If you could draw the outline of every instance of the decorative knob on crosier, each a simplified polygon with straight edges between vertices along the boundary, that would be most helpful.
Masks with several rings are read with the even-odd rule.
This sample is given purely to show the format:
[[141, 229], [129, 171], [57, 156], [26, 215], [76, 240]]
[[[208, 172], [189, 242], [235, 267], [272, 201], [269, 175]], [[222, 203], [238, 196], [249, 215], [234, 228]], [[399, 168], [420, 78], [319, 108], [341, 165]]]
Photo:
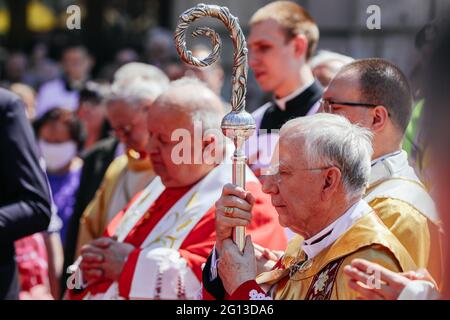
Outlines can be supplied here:
[[[194, 66], [203, 67], [209, 66], [219, 58], [222, 47], [221, 39], [215, 31], [207, 27], [197, 27], [192, 34], [193, 38], [202, 35], [210, 38], [212, 46], [212, 51], [205, 59], [201, 60], [195, 57], [186, 45], [186, 33], [188, 28], [191, 23], [202, 17], [211, 17], [219, 19], [223, 22], [230, 34], [234, 49], [234, 60], [232, 78], [232, 91], [231, 102], [232, 110], [223, 118], [221, 127], [224, 134], [234, 142], [235, 150], [232, 158], [233, 162], [233, 168], [232, 183], [245, 189], [245, 167], [247, 159], [243, 150], [245, 141], [252, 135], [256, 127], [254, 119], [249, 113], [245, 111], [245, 100], [248, 68], [247, 61], [247, 56], [248, 52], [245, 38], [238, 22], [238, 18], [234, 17], [227, 8], [214, 5], [198, 4], [198, 5], [185, 11], [180, 15], [174, 38], [177, 51], [183, 61]], [[245, 244], [245, 227], [236, 227], [233, 232], [233, 240], [242, 252]]]

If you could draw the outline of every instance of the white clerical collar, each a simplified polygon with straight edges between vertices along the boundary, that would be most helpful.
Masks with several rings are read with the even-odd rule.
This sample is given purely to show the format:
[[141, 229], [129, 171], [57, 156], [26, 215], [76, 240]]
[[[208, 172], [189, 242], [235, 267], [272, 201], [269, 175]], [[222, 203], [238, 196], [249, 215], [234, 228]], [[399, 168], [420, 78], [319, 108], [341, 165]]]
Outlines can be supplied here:
[[[302, 244], [302, 250], [307, 254], [308, 259], [312, 259], [316, 256], [323, 250], [330, 246], [333, 243], [353, 225], [358, 220], [368, 213], [372, 211], [371, 207], [363, 200], [360, 200], [351, 207], [342, 215], [332, 223], [310, 238], [303, 241]], [[319, 241], [315, 242], [317, 239], [321, 239]], [[323, 237], [323, 239], [319, 238]]]
[[408, 157], [407, 152], [403, 150], [384, 155], [372, 161], [371, 166], [371, 172], [369, 182], [369, 186], [380, 181], [387, 179], [391, 177], [395, 174], [403, 170], [409, 166], [408, 161]]
[[290, 94], [284, 97], [277, 99], [275, 96], [274, 98], [276, 105], [283, 111], [285, 111], [286, 107], [286, 103], [296, 97], [302, 93], [314, 83], [314, 80], [311, 80], [311, 81], [300, 87]]

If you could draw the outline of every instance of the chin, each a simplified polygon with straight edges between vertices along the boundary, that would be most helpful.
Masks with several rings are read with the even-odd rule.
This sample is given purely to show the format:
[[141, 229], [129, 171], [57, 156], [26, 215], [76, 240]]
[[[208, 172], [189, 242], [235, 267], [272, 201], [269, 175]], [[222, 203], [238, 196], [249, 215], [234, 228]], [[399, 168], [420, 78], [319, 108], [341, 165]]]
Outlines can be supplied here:
[[286, 220], [283, 213], [279, 211], [282, 211], [277, 208], [276, 209], [278, 214], [278, 218], [279, 224], [283, 227], [288, 227], [287, 222], [286, 224]]
[[270, 92], [272, 88], [271, 84], [270, 83], [270, 78], [266, 75], [260, 78], [255, 78], [256, 81], [261, 90], [262, 90], [265, 92]]
[[153, 165], [153, 168], [152, 168], [156, 176], [159, 176], [161, 180], [165, 185], [167, 183], [165, 182], [171, 181], [170, 177], [167, 173], [167, 172], [164, 167], [156, 166]]
[[274, 91], [274, 86], [271, 85], [267, 83], [259, 83], [259, 86], [261, 90], [265, 93], [270, 93]]
[[282, 218], [279, 216], [278, 215], [278, 219], [280, 226], [281, 226], [285, 228], [287, 228], [287, 226], [284, 222]]

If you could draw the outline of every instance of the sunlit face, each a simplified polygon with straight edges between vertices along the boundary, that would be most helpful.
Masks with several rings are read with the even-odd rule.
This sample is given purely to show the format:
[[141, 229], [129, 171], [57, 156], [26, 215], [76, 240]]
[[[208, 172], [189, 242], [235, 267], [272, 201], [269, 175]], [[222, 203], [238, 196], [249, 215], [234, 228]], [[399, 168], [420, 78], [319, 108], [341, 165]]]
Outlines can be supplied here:
[[[165, 109], [163, 105], [156, 104], [148, 111], [148, 150], [154, 171], [159, 176], [166, 187], [181, 187], [193, 184], [202, 178], [205, 174], [205, 165], [201, 164], [202, 150], [202, 146], [201, 141], [199, 150], [195, 151], [195, 144], [193, 143], [194, 133], [194, 127], [190, 116], [180, 112], [175, 115]], [[190, 139], [181, 138], [177, 139], [172, 139], [172, 135], [175, 131], [182, 129], [185, 133], [189, 132]], [[191, 156], [183, 157], [189, 161], [182, 162], [178, 156], [187, 156], [179, 151], [182, 144], [184, 147], [183, 151], [189, 152]], [[201, 157], [197, 160], [197, 164], [193, 163], [196, 153]]]
[[110, 123], [120, 141], [125, 144], [127, 148], [140, 152], [145, 152], [148, 140], [146, 115], [148, 107], [142, 107], [135, 109], [128, 106], [122, 101], [114, 101], [109, 103], [107, 112]]
[[[359, 92], [359, 83], [356, 76], [338, 76], [331, 81], [331, 82], [324, 92], [323, 99], [334, 102], [366, 102], [361, 99]], [[336, 103], [331, 105], [332, 113], [343, 116], [348, 119], [351, 123], [360, 125], [366, 128], [370, 129], [372, 124], [372, 111], [370, 108], [355, 106], [347, 106]], [[322, 113], [325, 110], [321, 110]]]
[[[271, 196], [272, 203], [279, 215], [279, 221], [282, 226], [287, 227], [297, 233], [304, 235], [310, 221], [316, 218], [313, 214], [317, 211], [314, 207], [320, 203], [320, 196], [324, 178], [325, 170], [308, 170], [313, 168], [309, 168], [303, 151], [303, 147], [296, 149], [292, 147], [292, 141], [284, 136], [280, 136], [279, 149], [278, 173], [272, 175], [266, 176], [263, 182], [263, 191]], [[277, 160], [274, 158], [272, 162], [273, 167], [277, 167]], [[277, 149], [273, 154], [277, 154]]]
[[249, 65], [252, 70], [259, 85], [264, 92], [275, 92], [281, 89], [291, 77], [289, 77], [289, 73], [300, 73], [298, 58], [295, 53], [295, 45], [293, 40], [287, 40], [286, 34], [282, 28], [276, 21], [270, 19], [255, 24], [251, 26], [250, 33], [248, 40], [249, 56]]

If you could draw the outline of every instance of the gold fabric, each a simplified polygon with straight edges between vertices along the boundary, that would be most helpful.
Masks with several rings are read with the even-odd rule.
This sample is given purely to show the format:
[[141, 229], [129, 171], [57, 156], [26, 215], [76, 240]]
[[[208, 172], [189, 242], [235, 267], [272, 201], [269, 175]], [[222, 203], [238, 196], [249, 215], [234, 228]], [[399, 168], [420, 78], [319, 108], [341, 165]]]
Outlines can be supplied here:
[[[289, 243], [282, 261], [282, 268], [261, 274], [257, 278], [257, 282], [266, 290], [273, 289], [272, 296], [278, 300], [290, 299], [295, 300], [304, 300], [313, 291], [320, 299], [321, 293], [323, 298], [328, 289], [329, 293], [327, 299], [337, 300], [356, 299], [357, 293], [348, 286], [348, 279], [343, 272], [343, 268], [356, 258], [362, 258], [379, 264], [395, 272], [415, 270], [416, 266], [406, 250], [397, 239], [384, 225], [374, 212], [370, 212], [360, 219], [328, 248], [324, 250], [311, 260], [309, 264], [304, 265], [304, 269], [294, 273], [288, 268], [305, 259], [304, 253], [300, 247], [303, 238], [297, 235]], [[328, 266], [335, 264], [335, 280], [330, 280], [331, 275]]]
[[407, 250], [414, 261], [418, 268], [426, 268], [433, 277], [439, 286], [442, 282], [443, 259], [442, 258], [442, 234], [440, 226], [430, 220], [416, 208], [404, 201], [398, 199], [384, 198], [377, 198], [368, 203], [370, 205], [388, 228], [397, 238]]
[[107, 214], [111, 200], [115, 193], [118, 182], [123, 174], [129, 169], [135, 171], [148, 171], [153, 173], [151, 163], [148, 158], [139, 159], [139, 153], [129, 150], [126, 155], [119, 156], [111, 163], [106, 172], [101, 185], [93, 199], [86, 208], [80, 220], [80, 223], [77, 242], [76, 256], [79, 256], [81, 247], [93, 240], [102, 236], [107, 225]]

